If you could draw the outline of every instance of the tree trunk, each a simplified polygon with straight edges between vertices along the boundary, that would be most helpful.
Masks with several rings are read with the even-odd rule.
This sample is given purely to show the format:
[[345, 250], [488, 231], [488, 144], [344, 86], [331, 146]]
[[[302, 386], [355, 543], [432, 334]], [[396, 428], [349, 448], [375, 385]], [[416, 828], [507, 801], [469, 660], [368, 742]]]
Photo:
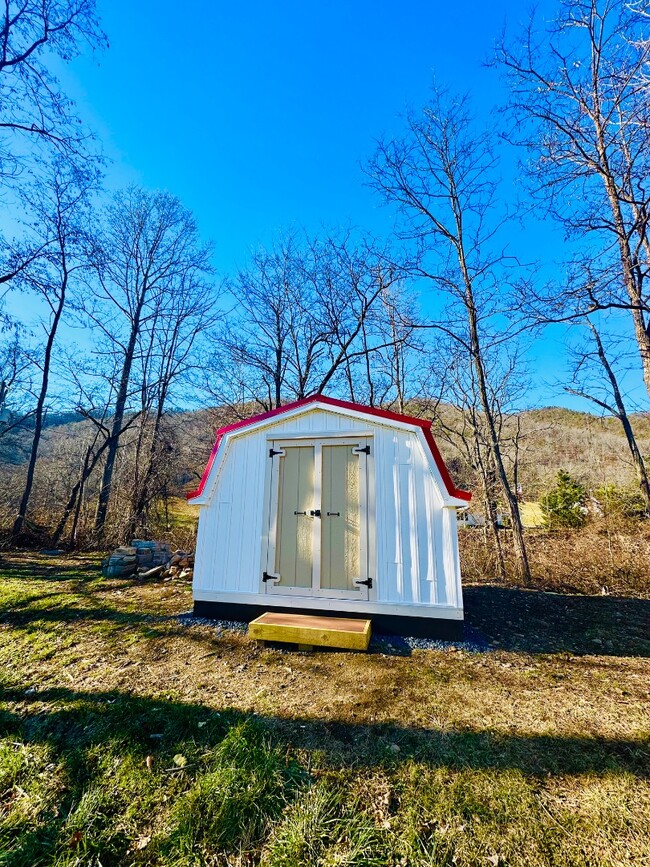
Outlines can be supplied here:
[[489, 398], [478, 329], [477, 317], [471, 281], [465, 262], [464, 252], [460, 244], [459, 249], [459, 260], [465, 284], [465, 296], [472, 353], [472, 360], [476, 374], [482, 410], [487, 424], [492, 461], [508, 508], [519, 577], [526, 582], [530, 582], [530, 571], [522, 524], [516, 497], [511, 488], [503, 460], [498, 434]]
[[140, 326], [140, 318], [146, 294], [146, 283], [140, 293], [139, 302], [133, 317], [129, 339], [122, 369], [110, 434], [107, 443], [107, 453], [97, 505], [94, 526], [94, 531], [97, 536], [102, 537], [104, 531], [110, 496], [115, 463], [123, 421], [128, 394], [128, 390], [136, 343]]
[[592, 323], [588, 322], [590, 329], [595, 340], [599, 359], [609, 379], [612, 388], [616, 409], [616, 414], [622, 425], [639, 482], [640, 489], [645, 502], [646, 514], [650, 514], [650, 484], [644, 460], [637, 443], [626, 409], [615, 374], [610, 364], [604, 349], [599, 333]]
[[485, 520], [491, 535], [496, 559], [498, 576], [501, 580], [505, 580], [506, 575], [506, 571], [498, 525], [498, 515], [494, 507], [489, 491], [486, 486], [484, 496]]
[[81, 481], [81, 482], [70, 533], [69, 542], [69, 547], [77, 547], [77, 538], [78, 528], [85, 490], [86, 479]]
[[126, 531], [126, 538], [130, 539], [136, 536], [137, 530], [141, 510], [139, 505], [141, 498], [143, 487], [146, 483], [147, 467], [141, 473], [142, 456], [147, 420], [147, 411], [143, 401], [143, 406], [133, 462], [134, 462], [133, 477], [133, 488], [131, 500], [131, 509]]
[[[641, 285], [637, 283], [634, 258], [630, 246], [629, 234], [626, 228], [620, 195], [611, 170], [606, 137], [602, 116], [598, 73], [592, 65], [592, 84], [594, 103], [593, 121], [596, 137], [596, 146], [600, 163], [600, 174], [610, 206], [619, 250], [623, 280], [630, 304], [630, 311], [642, 365], [644, 382], [650, 396], [650, 336], [645, 318]], [[623, 149], [624, 157], [628, 157]]]
[[650, 396], [650, 336], [644, 313], [644, 302], [635, 277], [635, 266], [619, 201], [611, 179], [605, 178], [605, 185], [610, 204], [615, 225], [625, 288], [630, 302], [630, 311], [642, 366], [644, 383]]
[[152, 432], [150, 446], [147, 452], [145, 468], [141, 475], [140, 483], [134, 493], [131, 521], [128, 534], [135, 534], [138, 526], [142, 519], [149, 500], [150, 483], [155, 461], [155, 456], [163, 413], [165, 396], [163, 397], [157, 409]]
[[17, 540], [24, 526], [33, 484], [37, 455], [43, 428], [45, 402], [47, 397], [53, 348], [57, 331], [64, 307], [68, 278], [67, 265], [65, 251], [62, 250], [62, 267], [63, 275], [58, 299], [45, 348], [43, 364], [43, 373], [34, 417], [35, 423], [25, 483], [17, 515], [12, 529], [11, 538], [13, 542]]
[[493, 492], [495, 477], [494, 470], [486, 467], [482, 452], [483, 445], [481, 435], [474, 418], [472, 425], [474, 437], [475, 462], [478, 467], [483, 488], [483, 501], [485, 516], [485, 538], [487, 546], [488, 532], [491, 537], [495, 553], [499, 578], [504, 580], [506, 576], [506, 571], [498, 523], [498, 510], [494, 500]]
[[71, 491], [62, 515], [52, 537], [52, 544], [56, 547], [62, 535], [70, 515], [81, 497], [85, 483], [92, 473], [107, 445], [107, 441], [105, 441], [91, 458], [92, 450], [94, 443], [87, 449], [81, 473], [77, 481]]

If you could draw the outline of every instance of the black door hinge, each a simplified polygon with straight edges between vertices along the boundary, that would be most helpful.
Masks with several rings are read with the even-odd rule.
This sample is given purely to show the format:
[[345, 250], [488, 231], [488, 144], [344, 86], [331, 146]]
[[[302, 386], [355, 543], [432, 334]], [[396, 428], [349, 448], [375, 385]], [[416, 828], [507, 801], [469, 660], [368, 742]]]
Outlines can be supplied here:
[[263, 582], [266, 582], [270, 580], [277, 580], [278, 576], [274, 576], [265, 571], [266, 572], [263, 572], [262, 578]]
[[274, 450], [273, 448], [269, 448], [269, 457], [272, 458], [276, 455], [281, 454], [282, 454], [282, 450]]
[[366, 586], [370, 589], [373, 585], [373, 582], [371, 577], [370, 577], [365, 580], [356, 580], [354, 583], [358, 585], [362, 585]]
[[355, 448], [353, 451], [357, 454], [365, 453], [367, 455], [371, 454], [370, 453], [370, 445], [365, 445], [367, 446]]

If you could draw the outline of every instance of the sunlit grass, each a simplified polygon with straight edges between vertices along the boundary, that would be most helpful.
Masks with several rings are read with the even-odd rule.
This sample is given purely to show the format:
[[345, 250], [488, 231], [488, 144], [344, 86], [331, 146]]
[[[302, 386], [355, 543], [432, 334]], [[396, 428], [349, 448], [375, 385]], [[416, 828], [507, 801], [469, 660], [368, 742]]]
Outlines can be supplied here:
[[650, 834], [650, 763], [646, 744], [648, 657], [587, 657], [568, 654], [419, 652], [410, 657], [316, 653], [311, 656], [256, 649], [244, 636], [222, 635], [204, 627], [182, 628], [169, 614], [188, 609], [189, 589], [100, 579], [95, 562], [62, 561], [54, 570], [47, 559], [23, 557], [0, 572], [0, 866], [45, 865], [260, 865], [275, 867], [421, 865], [539, 867], [614, 867], [647, 863]]

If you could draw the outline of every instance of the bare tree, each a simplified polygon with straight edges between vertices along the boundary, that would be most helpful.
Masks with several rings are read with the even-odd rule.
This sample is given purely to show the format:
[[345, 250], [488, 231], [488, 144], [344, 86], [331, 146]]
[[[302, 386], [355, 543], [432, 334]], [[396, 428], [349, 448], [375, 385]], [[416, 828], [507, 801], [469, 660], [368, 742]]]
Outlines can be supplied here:
[[[207, 287], [205, 281], [197, 271], [192, 270], [181, 275], [166, 304], [159, 307], [144, 333], [139, 336], [138, 365], [140, 369], [141, 397], [138, 438], [136, 443], [131, 508], [127, 536], [135, 535], [139, 527], [145, 527], [145, 513], [150, 502], [159, 495], [166, 478], [161, 482], [160, 466], [168, 463], [168, 438], [165, 428], [165, 414], [172, 399], [182, 400], [186, 389], [191, 388], [201, 367], [202, 354], [199, 344], [221, 319], [222, 313], [217, 304], [219, 291]], [[166, 418], [166, 428], [173, 428], [173, 418]]]
[[309, 317], [309, 306], [306, 302], [302, 276], [302, 263], [295, 239], [290, 236], [268, 251], [261, 250], [254, 254], [250, 266], [240, 272], [229, 289], [233, 299], [233, 313], [227, 318], [222, 338], [227, 355], [212, 366], [217, 381], [226, 379], [224, 393], [229, 391], [230, 366], [244, 374], [239, 381], [246, 390], [244, 401], [255, 401], [267, 410], [281, 405], [291, 363], [295, 369], [294, 391], [301, 392], [313, 366], [324, 351], [327, 336]]
[[[645, 503], [646, 513], [650, 515], [650, 482], [644, 459], [636, 439], [613, 362], [607, 352], [601, 333], [592, 319], [587, 317], [584, 321], [590, 333], [591, 345], [576, 352], [572, 386], [564, 386], [568, 393], [584, 398], [619, 420], [622, 426], [643, 499]], [[596, 367], [596, 379], [592, 376]]]
[[363, 354], [347, 359], [345, 368], [346, 382], [352, 400], [374, 406], [393, 408], [402, 413], [406, 410], [407, 401], [422, 392], [420, 377], [416, 374], [422, 363], [423, 343], [417, 329], [416, 312], [418, 308], [416, 299], [409, 294], [402, 283], [394, 283], [382, 293], [380, 305], [375, 305], [363, 323], [360, 336]]
[[648, 293], [650, 194], [650, 104], [648, 86], [650, 52], [648, 2], [626, 3], [619, 0], [563, 0], [556, 21], [539, 21], [535, 16], [519, 40], [501, 39], [495, 60], [505, 69], [511, 88], [510, 111], [514, 121], [511, 140], [526, 148], [531, 158], [526, 166], [531, 188], [542, 206], [562, 223], [570, 237], [583, 239], [583, 256], [588, 257], [598, 279], [576, 284], [573, 290], [564, 287], [545, 314], [557, 320], [586, 316], [596, 310], [625, 309], [631, 318], [646, 386], [650, 394], [650, 310]]
[[[78, 475], [70, 477], [70, 485], [65, 503], [51, 536], [51, 542], [55, 546], [60, 543], [68, 523], [72, 519], [67, 543], [73, 548], [77, 545], [82, 506], [87, 488], [96, 469], [101, 463], [110, 442], [110, 416], [113, 404], [115, 377], [110, 371], [102, 371], [95, 365], [90, 366], [85, 359], [80, 363], [78, 351], [71, 346], [62, 365], [65, 369], [62, 386], [67, 388], [69, 393], [76, 395], [74, 405], [77, 416], [85, 420], [80, 425], [84, 431], [76, 436], [80, 446]], [[136, 411], [125, 418], [119, 434], [123, 436], [140, 418]]]
[[224, 349], [211, 366], [212, 392], [219, 400], [232, 404], [252, 402], [265, 409], [272, 409], [287, 400], [300, 399], [311, 393], [321, 393], [327, 389], [346, 389], [353, 397], [355, 366], [394, 344], [396, 337], [376, 328], [377, 317], [381, 315], [383, 298], [398, 277], [396, 269], [369, 243], [354, 243], [348, 233], [340, 237], [300, 240], [291, 235], [269, 251], [258, 251], [249, 267], [241, 272], [230, 288], [234, 310], [227, 320], [221, 342]]
[[7, 0], [0, 16], [0, 174], [14, 173], [25, 152], [24, 140], [31, 144], [40, 143], [68, 156], [83, 152], [88, 134], [78, 123], [73, 104], [63, 91], [48, 62], [48, 54], [66, 62], [79, 53], [84, 45], [92, 49], [106, 47], [107, 41], [101, 29], [94, 0], [42, 0], [38, 2], [14, 2]]
[[42, 324], [45, 331], [45, 343], [38, 355], [37, 363], [40, 373], [33, 416], [33, 434], [24, 487], [11, 536], [15, 541], [22, 531], [28, 510], [46, 408], [55, 343], [68, 298], [72, 280], [85, 263], [83, 255], [88, 211], [88, 195], [96, 180], [95, 174], [82, 172], [60, 159], [53, 164], [51, 177], [47, 182], [37, 183], [33, 189], [23, 193], [23, 200], [34, 217], [34, 230], [44, 251], [23, 275], [25, 286], [37, 294], [45, 304], [48, 315]]
[[499, 232], [503, 229], [497, 198], [496, 162], [489, 133], [478, 131], [467, 109], [467, 97], [453, 97], [436, 88], [430, 101], [420, 113], [408, 113], [405, 133], [402, 138], [380, 142], [368, 169], [371, 183], [387, 203], [396, 207], [401, 218], [400, 237], [414, 245], [411, 275], [427, 281], [438, 292], [443, 292], [440, 317], [429, 326], [447, 335], [471, 368], [490, 456], [510, 518], [519, 574], [526, 581], [530, 575], [526, 547], [518, 505], [505, 464], [499, 434], [499, 418], [495, 405], [496, 392], [490, 381], [486, 357], [514, 339], [512, 311], [508, 309], [514, 277], [513, 264], [499, 244]]
[[17, 411], [17, 407], [12, 406], [12, 397], [16, 389], [24, 393], [25, 376], [30, 366], [25, 349], [21, 342], [19, 332], [14, 328], [10, 328], [3, 336], [0, 347], [0, 438], [4, 437], [21, 425], [30, 414], [31, 409], [21, 412]]
[[[352, 242], [350, 235], [346, 234], [342, 238], [328, 237], [314, 245], [313, 293], [315, 309], [330, 336], [326, 361], [318, 372], [313, 390], [320, 394], [340, 381], [349, 380], [355, 367], [362, 362], [371, 381], [374, 364], [382, 359], [382, 354], [388, 351], [399, 352], [412, 334], [413, 329], [404, 309], [399, 329], [390, 327], [389, 316], [392, 311], [397, 318], [397, 294], [389, 304], [390, 290], [402, 276], [400, 266], [392, 261], [385, 250], [364, 239], [358, 246]], [[375, 402], [374, 383], [370, 386], [371, 400]], [[354, 380], [352, 376], [350, 392], [351, 397]], [[385, 397], [390, 389], [384, 389]]]
[[[73, 102], [65, 93], [53, 72], [53, 59], [66, 62], [88, 47], [93, 50], [108, 44], [98, 19], [95, 0], [44, 0], [40, 2], [16, 2], [6, 0], [0, 13], [0, 197], [18, 216], [21, 212], [20, 189], [38, 175], [46, 183], [52, 159], [78, 160], [89, 155], [90, 134], [77, 116]], [[4, 295], [20, 281], [50, 245], [57, 246], [52, 237], [38, 238], [33, 232], [11, 240], [5, 233], [0, 234], [0, 331], [13, 324], [3, 305]]]
[[[101, 350], [116, 359], [118, 372], [110, 431], [95, 521], [95, 533], [102, 534], [106, 520], [116, 458], [125, 417], [131, 397], [149, 387], [142, 349], [148, 343], [155, 345], [160, 324], [174, 309], [175, 299], [192, 287], [194, 299], [202, 293], [210, 304], [210, 287], [206, 281], [211, 273], [210, 248], [201, 244], [193, 217], [174, 196], [167, 193], [148, 193], [135, 187], [117, 194], [108, 209], [92, 255], [95, 275], [87, 313], [104, 338]], [[187, 331], [177, 336], [187, 347]], [[162, 357], [158, 359], [164, 367], [168, 360]]]
[[[427, 382], [427, 394], [436, 396], [427, 402], [426, 409], [433, 416], [438, 435], [452, 445], [470, 471], [476, 488], [477, 509], [483, 508], [485, 541], [490, 539], [493, 546], [496, 570], [501, 578], [505, 577], [506, 567], [500, 531], [503, 526], [503, 516], [499, 504], [502, 491], [492, 452], [489, 426], [482, 408], [481, 398], [474, 365], [468, 364], [464, 348], [446, 335], [441, 335], [427, 348], [433, 360], [433, 371]], [[521, 435], [519, 415], [516, 409], [521, 403], [526, 384], [517, 347], [504, 353], [502, 346], [496, 350], [487, 348], [482, 356], [490, 391], [491, 415], [497, 430], [503, 464], [510, 468], [509, 475], [513, 491], [517, 493], [518, 452]]]
[[435, 422], [437, 435], [452, 445], [471, 472], [473, 481], [478, 489], [478, 498], [483, 508], [485, 543], [490, 538], [493, 546], [497, 573], [501, 579], [507, 574], [499, 530], [498, 485], [477, 396], [472, 366], [467, 364], [466, 359], [455, 344], [446, 337], [434, 343], [434, 356], [446, 358], [447, 362], [437, 378], [433, 376], [429, 383], [428, 393], [436, 395], [428, 409]]

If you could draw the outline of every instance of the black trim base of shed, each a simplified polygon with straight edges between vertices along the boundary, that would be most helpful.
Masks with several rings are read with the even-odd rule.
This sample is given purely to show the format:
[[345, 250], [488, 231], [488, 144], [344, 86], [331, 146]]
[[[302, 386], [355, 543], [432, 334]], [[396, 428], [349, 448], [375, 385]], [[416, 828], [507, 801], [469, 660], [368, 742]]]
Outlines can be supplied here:
[[383, 614], [364, 614], [360, 612], [338, 612], [320, 609], [266, 605], [216, 602], [212, 601], [194, 600], [193, 616], [209, 619], [249, 622], [267, 611], [282, 613], [363, 618], [372, 620], [372, 630], [382, 634], [430, 638], [453, 641], [460, 641], [463, 637], [463, 620]]

